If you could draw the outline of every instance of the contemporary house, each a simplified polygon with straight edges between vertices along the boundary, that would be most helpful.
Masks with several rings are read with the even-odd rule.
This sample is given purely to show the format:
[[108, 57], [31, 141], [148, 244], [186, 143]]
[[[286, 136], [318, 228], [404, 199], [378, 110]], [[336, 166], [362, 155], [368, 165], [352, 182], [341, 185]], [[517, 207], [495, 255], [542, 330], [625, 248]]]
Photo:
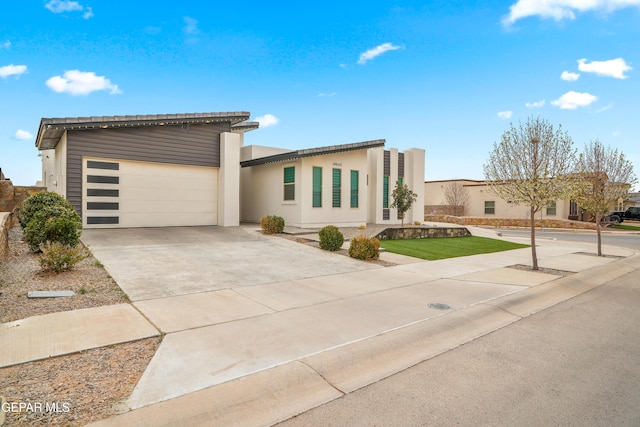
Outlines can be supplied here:
[[237, 225], [239, 208], [239, 151], [244, 132], [258, 128], [258, 124], [249, 122], [249, 113], [243, 112], [216, 113], [47, 119], [42, 118], [36, 139], [37, 149], [42, 150], [43, 182], [49, 191], [55, 191], [68, 199], [80, 214], [85, 227], [137, 227], [199, 225]]
[[294, 151], [262, 146], [244, 146], [244, 133], [258, 128], [258, 123], [249, 121], [249, 112], [55, 118], [42, 118], [36, 139], [36, 146], [42, 153], [43, 185], [68, 199], [79, 213], [86, 228], [149, 227], [203, 225], [235, 226], [242, 220], [255, 222], [265, 215], [276, 214], [284, 217], [287, 224], [295, 226], [358, 225], [368, 223], [399, 223], [397, 212], [391, 208], [391, 193], [397, 181], [405, 182], [418, 195], [417, 208], [407, 214], [404, 222], [421, 221], [424, 201], [424, 150], [412, 149], [402, 152], [384, 149], [384, 140], [321, 147]]
[[328, 224], [347, 226], [359, 226], [367, 223], [384, 224], [400, 224], [397, 210], [391, 208], [393, 191], [397, 182], [404, 183], [417, 194], [416, 208], [406, 213], [405, 222], [422, 221], [424, 161], [424, 150], [415, 148], [400, 152], [396, 149], [384, 150], [385, 140], [376, 140], [356, 143], [290, 151], [258, 146], [245, 146], [241, 152], [241, 221], [257, 222], [266, 212], [282, 216], [289, 225], [303, 227], [317, 227]]

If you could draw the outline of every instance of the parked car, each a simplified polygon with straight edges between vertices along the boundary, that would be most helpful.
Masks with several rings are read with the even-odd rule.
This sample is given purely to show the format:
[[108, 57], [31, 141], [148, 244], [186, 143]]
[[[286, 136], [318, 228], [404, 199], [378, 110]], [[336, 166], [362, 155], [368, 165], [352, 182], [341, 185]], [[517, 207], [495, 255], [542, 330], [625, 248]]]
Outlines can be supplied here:
[[627, 220], [633, 220], [640, 221], [640, 207], [630, 207], [625, 211], [616, 211], [612, 212], [609, 216], [610, 221], [618, 223], [622, 222], [626, 219]]

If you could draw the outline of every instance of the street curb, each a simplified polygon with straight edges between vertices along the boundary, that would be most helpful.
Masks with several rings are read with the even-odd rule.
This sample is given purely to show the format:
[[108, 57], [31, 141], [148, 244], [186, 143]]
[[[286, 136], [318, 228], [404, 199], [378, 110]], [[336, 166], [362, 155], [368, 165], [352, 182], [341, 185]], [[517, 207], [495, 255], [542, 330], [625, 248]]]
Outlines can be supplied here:
[[288, 419], [363, 387], [388, 377], [562, 302], [572, 298], [640, 268], [640, 253], [629, 257], [495, 299], [477, 304], [409, 325], [366, 339], [332, 349], [183, 396], [148, 406], [90, 424], [95, 427], [126, 425], [131, 426], [163, 426], [176, 425], [205, 426], [210, 425], [269, 426]]

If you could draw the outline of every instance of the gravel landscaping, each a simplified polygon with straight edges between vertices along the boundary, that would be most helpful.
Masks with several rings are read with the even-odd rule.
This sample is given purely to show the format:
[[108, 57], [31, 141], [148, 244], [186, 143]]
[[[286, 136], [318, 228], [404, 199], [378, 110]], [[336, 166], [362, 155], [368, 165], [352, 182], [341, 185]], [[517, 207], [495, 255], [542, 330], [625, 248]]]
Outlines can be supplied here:
[[[30, 403], [34, 405], [58, 404], [58, 412], [49, 412], [36, 410], [10, 411], [4, 426], [80, 426], [115, 414], [121, 410], [160, 344], [161, 338], [150, 338], [142, 340], [84, 351], [79, 353], [8, 367], [0, 369], [0, 394], [7, 403]], [[87, 257], [72, 270], [58, 274], [41, 272], [38, 255], [33, 253], [22, 240], [24, 234], [18, 225], [9, 231], [9, 255], [0, 260], [0, 324], [38, 315], [128, 302], [128, 298], [98, 261], [85, 249]], [[76, 296], [61, 298], [32, 299], [27, 297], [28, 291], [71, 290]]]

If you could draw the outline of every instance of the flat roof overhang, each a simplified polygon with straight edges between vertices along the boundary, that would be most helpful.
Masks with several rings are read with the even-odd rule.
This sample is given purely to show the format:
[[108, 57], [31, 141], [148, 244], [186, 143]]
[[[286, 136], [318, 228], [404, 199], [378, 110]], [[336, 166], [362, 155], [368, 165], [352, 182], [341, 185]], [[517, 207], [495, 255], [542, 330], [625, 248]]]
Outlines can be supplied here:
[[187, 124], [207, 124], [225, 122], [230, 123], [231, 130], [242, 131], [249, 131], [259, 127], [258, 122], [246, 122], [251, 114], [247, 112], [222, 112], [216, 113], [171, 114], [147, 115], [103, 116], [63, 118], [42, 118], [40, 124], [35, 144], [39, 150], [54, 149], [65, 131], [72, 130], [80, 130], [141, 127], [154, 126], [179, 126]]

